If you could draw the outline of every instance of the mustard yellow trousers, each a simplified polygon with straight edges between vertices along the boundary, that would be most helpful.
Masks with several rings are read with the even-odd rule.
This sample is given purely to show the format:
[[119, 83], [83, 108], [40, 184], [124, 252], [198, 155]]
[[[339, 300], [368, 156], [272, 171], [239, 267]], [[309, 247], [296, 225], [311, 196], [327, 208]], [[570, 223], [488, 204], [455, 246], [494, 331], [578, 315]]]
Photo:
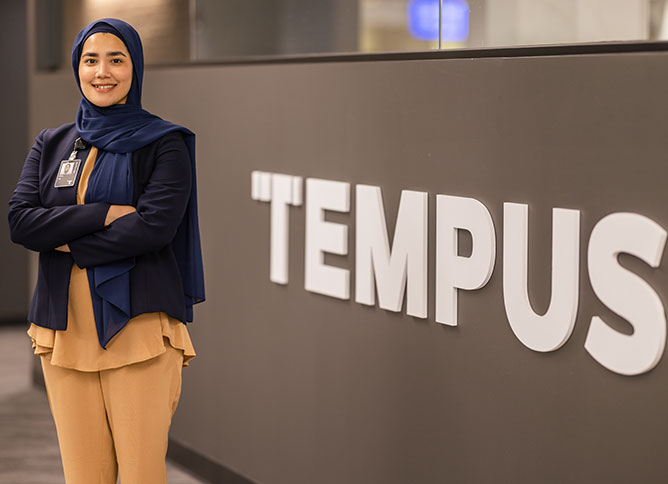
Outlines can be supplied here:
[[85, 372], [50, 365], [50, 354], [41, 356], [43, 370], [49, 402], [56, 426], [65, 476], [67, 484], [116, 484], [119, 472], [122, 484], [163, 484], [167, 482], [165, 462], [169, 427], [180, 396], [183, 352], [166, 344], [166, 352], [152, 359], [114, 369], [92, 372]]

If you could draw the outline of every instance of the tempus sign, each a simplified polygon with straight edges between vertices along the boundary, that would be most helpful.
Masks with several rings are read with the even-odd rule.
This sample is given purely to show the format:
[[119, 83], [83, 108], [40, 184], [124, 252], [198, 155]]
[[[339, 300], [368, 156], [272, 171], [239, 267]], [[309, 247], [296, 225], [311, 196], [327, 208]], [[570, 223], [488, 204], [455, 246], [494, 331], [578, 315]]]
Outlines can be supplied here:
[[[580, 210], [552, 208], [552, 290], [549, 308], [543, 316], [534, 312], [528, 298], [528, 205], [509, 202], [503, 203], [503, 221], [495, 223], [486, 206], [475, 198], [436, 194], [436, 278], [435, 319], [437, 323], [458, 326], [458, 290], [479, 290], [491, 279], [497, 255], [502, 256], [504, 308], [511, 330], [526, 347], [539, 352], [555, 351], [567, 342], [574, 329], [579, 302], [580, 242]], [[621, 253], [633, 255], [654, 268], [659, 267], [666, 241], [666, 230], [650, 218], [636, 213], [619, 212], [607, 215], [597, 222], [588, 238], [587, 269], [592, 288], [602, 303], [633, 325], [633, 334], [627, 335], [614, 330], [599, 316], [592, 317], [584, 346], [587, 352], [605, 368], [622, 375], [637, 375], [649, 371], [657, 365], [663, 355], [666, 337], [666, 322], [664, 306], [658, 294], [645, 280], [620, 265], [617, 259]], [[402, 190], [392, 247], [389, 243], [381, 187], [358, 184], [355, 188], [355, 302], [374, 306], [377, 291], [379, 308], [399, 312], [406, 296], [406, 314], [427, 319], [428, 229], [428, 192]], [[280, 284], [288, 284], [289, 206], [305, 205], [305, 290], [341, 299], [350, 299], [350, 271], [324, 264], [324, 253], [348, 255], [347, 225], [325, 221], [324, 211], [350, 212], [350, 183], [312, 178], [306, 179], [306, 195], [304, 199], [302, 177], [254, 171], [252, 175], [252, 199], [271, 203], [270, 281]], [[458, 255], [457, 230], [470, 232], [473, 252], [468, 256]], [[495, 232], [502, 229], [503, 250], [497, 254]]]

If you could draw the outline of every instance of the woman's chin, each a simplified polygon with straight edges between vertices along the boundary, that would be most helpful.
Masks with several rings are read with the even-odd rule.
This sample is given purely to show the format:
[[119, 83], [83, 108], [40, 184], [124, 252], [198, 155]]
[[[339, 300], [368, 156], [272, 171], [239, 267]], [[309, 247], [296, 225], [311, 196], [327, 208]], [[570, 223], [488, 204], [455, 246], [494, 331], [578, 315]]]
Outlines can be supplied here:
[[85, 96], [87, 100], [93, 104], [98, 107], [107, 107], [118, 104], [126, 104], [127, 96], [120, 98], [117, 96], [115, 96], [104, 94], [93, 93]]
[[93, 104], [98, 107], [108, 107], [114, 105], [119, 103], [112, 100], [102, 99], [104, 100], [93, 100], [89, 99], [89, 101]]

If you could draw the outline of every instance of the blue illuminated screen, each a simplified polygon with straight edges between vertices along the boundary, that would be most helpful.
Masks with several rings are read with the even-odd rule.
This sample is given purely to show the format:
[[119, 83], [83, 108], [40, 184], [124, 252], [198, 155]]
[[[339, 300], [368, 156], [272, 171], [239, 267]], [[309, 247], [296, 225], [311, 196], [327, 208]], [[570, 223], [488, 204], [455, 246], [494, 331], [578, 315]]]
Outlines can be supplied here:
[[[407, 15], [408, 29], [411, 35], [420, 41], [439, 41], [439, 0], [410, 0], [407, 5]], [[463, 42], [467, 40], [469, 32], [469, 6], [467, 0], [443, 0], [442, 15], [442, 42]]]

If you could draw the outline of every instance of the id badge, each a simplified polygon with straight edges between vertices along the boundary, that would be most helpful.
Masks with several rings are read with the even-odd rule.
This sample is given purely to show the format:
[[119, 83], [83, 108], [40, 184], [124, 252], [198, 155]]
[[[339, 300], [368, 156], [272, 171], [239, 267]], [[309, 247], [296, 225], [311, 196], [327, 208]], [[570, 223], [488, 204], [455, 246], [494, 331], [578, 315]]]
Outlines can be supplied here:
[[58, 172], [54, 186], [55, 188], [70, 187], [74, 186], [79, 168], [81, 163], [81, 159], [74, 159], [70, 160], [62, 160]]

